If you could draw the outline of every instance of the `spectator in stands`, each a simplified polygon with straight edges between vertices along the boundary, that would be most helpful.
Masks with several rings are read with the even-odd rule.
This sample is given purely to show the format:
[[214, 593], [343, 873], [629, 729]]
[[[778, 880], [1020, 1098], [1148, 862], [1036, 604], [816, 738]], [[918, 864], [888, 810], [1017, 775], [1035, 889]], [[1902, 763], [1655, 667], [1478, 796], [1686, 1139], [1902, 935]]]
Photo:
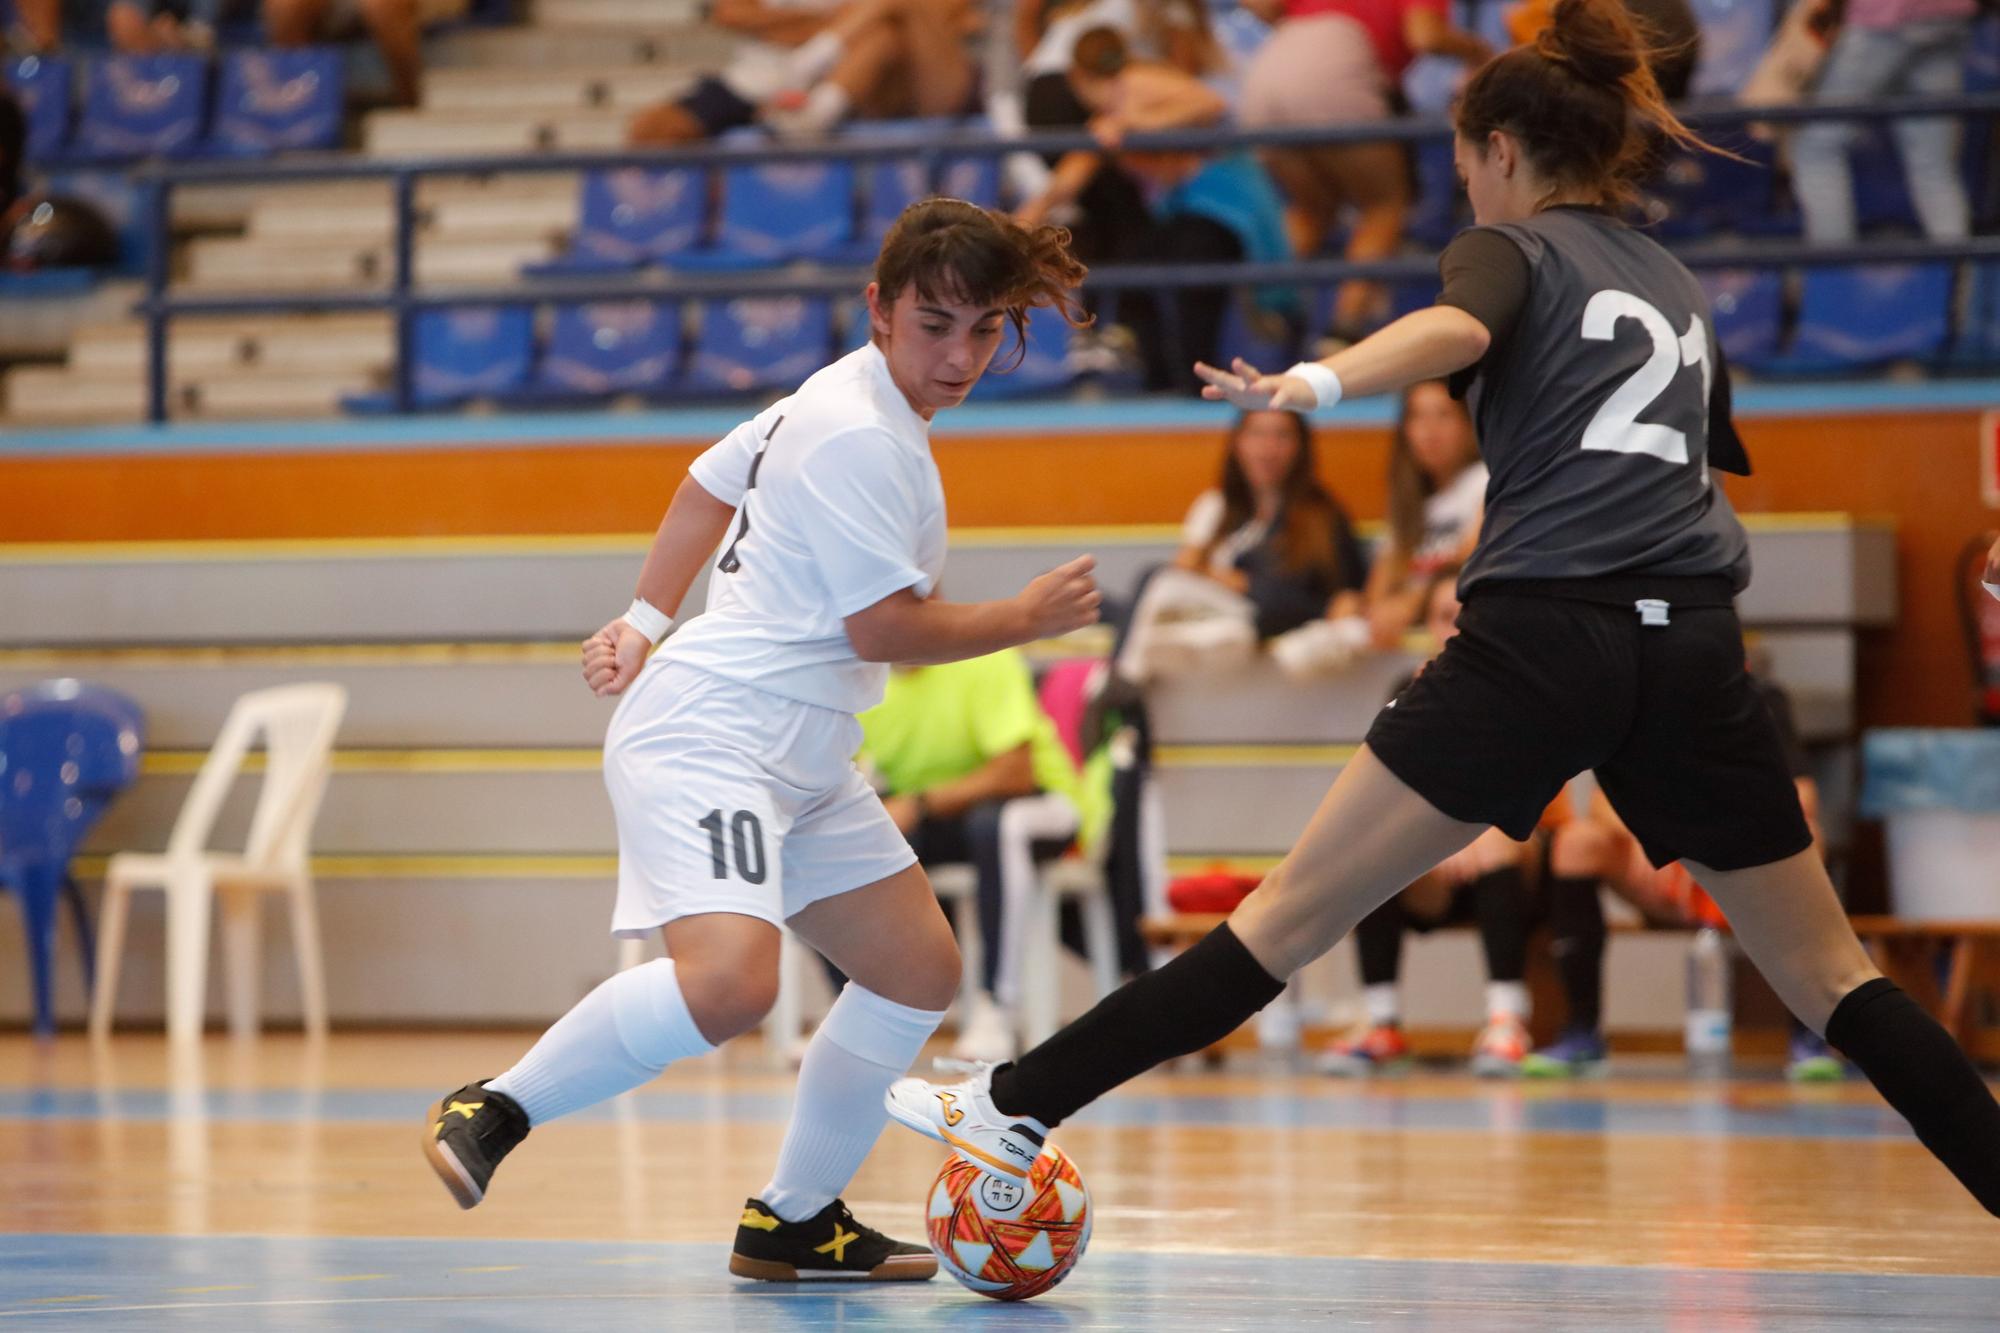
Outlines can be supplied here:
[[[1649, 46], [1648, 63], [1664, 98], [1677, 103], [1688, 95], [1701, 50], [1700, 25], [1688, 0], [1624, 0], [1624, 7]], [[1517, 45], [1532, 43], [1552, 21], [1553, 0], [1526, 0], [1507, 15], [1508, 37]]]
[[1093, 839], [1101, 833], [1109, 802], [1107, 775], [1099, 772], [1091, 794], [1037, 698], [1025, 657], [1016, 649], [940, 666], [898, 667], [891, 673], [883, 703], [859, 717], [864, 736], [861, 756], [885, 790], [884, 805], [925, 866], [968, 861], [976, 868], [978, 925], [983, 946], [982, 988], [962, 1021], [956, 1051], [963, 1059], [1001, 1060], [1015, 1053], [1020, 944], [1008, 934], [1024, 920], [1023, 908], [1035, 892], [1035, 865], [1061, 855], [1082, 835]]
[[13, 0], [13, 23], [6, 35], [8, 46], [22, 54], [48, 53], [57, 50], [63, 43], [62, 0]]
[[[1533, 859], [1534, 843], [1514, 841], [1492, 828], [1363, 919], [1355, 931], [1366, 1018], [1355, 1030], [1330, 1044], [1323, 1063], [1329, 1073], [1358, 1076], [1406, 1063], [1411, 1053], [1401, 1025], [1399, 974], [1402, 938], [1406, 930], [1421, 932], [1470, 920], [1477, 922], [1487, 966], [1486, 1022], [1473, 1043], [1472, 1071], [1487, 1078], [1516, 1074], [1531, 1045], [1527, 1031], [1529, 1001], [1525, 981], [1526, 945], [1531, 922], [1526, 873]], [[1457, 633], [1456, 564], [1438, 570], [1427, 593], [1425, 621], [1437, 651]]]
[[[1898, 94], [1945, 96], [1961, 93], [1976, 0], [1846, 0], [1844, 23], [1819, 73], [1815, 96], [1827, 99], [1866, 99]], [[1969, 233], [1969, 204], [1958, 166], [1960, 131], [1956, 117], [1901, 118], [1890, 122], [1922, 228], [1932, 240], [1959, 241]], [[1793, 176], [1807, 239], [1824, 244], [1848, 244], [1858, 239], [1854, 190], [1847, 152], [1858, 131], [1853, 122], [1819, 120], [1800, 126], [1793, 141]]]
[[1218, 486], [1199, 495], [1186, 514], [1181, 547], [1171, 566], [1152, 572], [1140, 591], [1113, 659], [1114, 704], [1129, 702], [1139, 688], [1164, 675], [1247, 660], [1261, 640], [1271, 640], [1329, 614], [1347, 615], [1358, 609], [1367, 565], [1345, 510], [1318, 479], [1312, 429], [1303, 415], [1266, 410], [1241, 414], [1227, 439]]
[[106, 30], [112, 45], [122, 53], [137, 55], [210, 50], [214, 47], [216, 30], [228, 7], [223, 0], [114, 0], [107, 11]]
[[[1250, 128], [1351, 124], [1385, 120], [1396, 112], [1403, 72], [1417, 54], [1436, 54], [1478, 64], [1492, 53], [1484, 40], [1451, 24], [1446, 0], [1245, 0], [1245, 5], [1277, 28], [1249, 62], [1240, 119]], [[1260, 156], [1288, 203], [1287, 222], [1293, 251], [1302, 256], [1317, 255], [1348, 209], [1355, 210], [1343, 256], [1356, 262], [1389, 258], [1401, 245], [1412, 186], [1405, 148], [1397, 142], [1380, 142], [1267, 149]], [[1388, 313], [1388, 290], [1376, 282], [1347, 282], [1336, 295], [1331, 326], [1333, 337], [1350, 341], [1378, 325]]]
[[422, 35], [426, 26], [463, 17], [470, 0], [352, 0], [351, 10], [345, 0], [262, 0], [264, 21], [269, 40], [278, 47], [298, 47], [324, 41], [353, 26], [355, 19], [369, 32], [389, 73], [394, 101], [398, 106], [413, 107], [419, 102], [423, 68]]
[[1381, 649], [1395, 646], [1423, 614], [1424, 598], [1439, 570], [1465, 560], [1478, 540], [1488, 473], [1479, 456], [1473, 423], [1463, 402], [1453, 397], [1444, 381], [1423, 381], [1405, 390], [1392, 445], [1389, 467], [1388, 534], [1374, 560], [1365, 593], [1372, 642]]
[[[1599, 885], [1611, 888], [1652, 924], [1674, 928], [1727, 925], [1719, 910], [1680, 862], [1654, 868], [1601, 790], [1580, 779], [1557, 800], [1586, 806], [1579, 816], [1553, 831], [1547, 893], [1552, 949], [1566, 999], [1566, 1022], [1558, 1040], [1527, 1058], [1522, 1072], [1538, 1077], [1572, 1077], [1592, 1072], [1606, 1060], [1607, 1047], [1602, 1034], [1603, 955], [1608, 935]], [[1777, 727], [1816, 849], [1821, 847], [1818, 794], [1795, 723], [1789, 695], [1761, 669], [1753, 677]], [[1795, 1081], [1832, 1081], [1844, 1077], [1844, 1068], [1822, 1039], [1792, 1017], [1787, 1073]], [[1580, 787], [1588, 790], [1583, 800], [1572, 796]]]
[[[1229, 111], [1222, 96], [1193, 76], [1166, 61], [1138, 59], [1117, 30], [1101, 26], [1082, 35], [1076, 43], [1068, 78], [1078, 101], [1091, 111], [1090, 132], [1144, 186], [1151, 202], [1142, 226], [1137, 218], [1116, 258], [1133, 263], [1211, 263], [1288, 259], [1280, 200], [1255, 158], [1244, 152], [1217, 156], [1186, 152], [1121, 152], [1128, 135], [1217, 125]], [[1152, 293], [1140, 289], [1120, 293], [1118, 317], [1137, 336], [1148, 389], [1197, 389], [1192, 363], [1217, 359], [1229, 288], [1181, 289], [1174, 299], [1176, 319], [1170, 330]], [[1023, 208], [1023, 218], [1038, 219], [1072, 203], [1087, 181], [1058, 173], [1043, 196]], [[1296, 293], [1288, 287], [1258, 291], [1257, 306], [1274, 319], [1296, 316]]]
[[14, 222], [13, 209], [25, 192], [25, 151], [27, 124], [25, 113], [19, 101], [4, 84], [0, 84], [0, 237], [4, 235]]
[[717, 75], [704, 76], [686, 96], [641, 110], [628, 132], [635, 145], [669, 145], [695, 142], [760, 121], [790, 138], [824, 134], [849, 117], [964, 116], [977, 110], [978, 71], [966, 44], [982, 17], [970, 0], [717, 0], [710, 21], [746, 36], [729, 65]]

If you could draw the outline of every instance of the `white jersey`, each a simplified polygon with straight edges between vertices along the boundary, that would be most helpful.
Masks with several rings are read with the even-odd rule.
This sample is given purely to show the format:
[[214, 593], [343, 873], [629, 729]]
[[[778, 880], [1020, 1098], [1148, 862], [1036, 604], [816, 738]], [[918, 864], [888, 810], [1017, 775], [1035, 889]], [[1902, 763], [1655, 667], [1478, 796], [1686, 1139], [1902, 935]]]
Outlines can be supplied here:
[[791, 699], [850, 714], [866, 711], [882, 700], [889, 667], [857, 658], [843, 619], [906, 587], [928, 597], [942, 572], [947, 548], [942, 484], [929, 447], [929, 426], [893, 383], [882, 352], [870, 343], [813, 375], [795, 392], [735, 430], [696, 459], [689, 473], [704, 490], [739, 509], [710, 578], [707, 609], [672, 635], [654, 658], [684, 664]]

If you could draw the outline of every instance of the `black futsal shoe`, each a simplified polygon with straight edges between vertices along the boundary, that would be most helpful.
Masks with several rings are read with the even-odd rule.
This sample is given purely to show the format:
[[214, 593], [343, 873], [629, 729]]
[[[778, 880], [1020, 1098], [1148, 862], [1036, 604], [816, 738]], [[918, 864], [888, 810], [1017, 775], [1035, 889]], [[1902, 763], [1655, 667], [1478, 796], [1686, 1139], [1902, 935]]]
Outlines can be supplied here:
[[502, 1093], [489, 1091], [481, 1081], [464, 1087], [433, 1105], [427, 1118], [423, 1142], [425, 1158], [462, 1208], [470, 1209], [483, 1200], [492, 1174], [503, 1158], [530, 1132], [529, 1116], [515, 1100]]
[[758, 1198], [746, 1200], [728, 1269], [735, 1276], [765, 1281], [790, 1282], [836, 1279], [871, 1281], [917, 1281], [931, 1279], [937, 1272], [937, 1259], [928, 1247], [895, 1241], [858, 1222], [838, 1198], [808, 1220], [786, 1223]]

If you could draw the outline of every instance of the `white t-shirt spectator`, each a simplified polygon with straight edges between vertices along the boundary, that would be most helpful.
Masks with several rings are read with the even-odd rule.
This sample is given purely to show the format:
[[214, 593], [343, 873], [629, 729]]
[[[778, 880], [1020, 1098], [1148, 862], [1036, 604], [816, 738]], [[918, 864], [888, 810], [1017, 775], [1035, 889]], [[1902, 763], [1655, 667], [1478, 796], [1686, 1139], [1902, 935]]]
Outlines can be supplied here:
[[689, 473], [702, 488], [739, 510], [709, 584], [707, 609], [675, 633], [656, 655], [801, 702], [857, 714], [881, 701], [889, 667], [856, 657], [843, 619], [906, 587], [928, 597], [942, 571], [946, 552], [946, 516], [941, 481], [929, 448], [928, 427], [892, 381], [883, 354], [870, 343], [815, 374], [799, 390], [734, 430], [695, 461]]
[[1481, 518], [1489, 471], [1483, 462], [1473, 462], [1425, 501], [1423, 535], [1417, 549], [1410, 557], [1410, 578], [1414, 581], [1426, 582], [1435, 571], [1459, 555], [1466, 535]]
[[1182, 540], [1184, 546], [1201, 547], [1212, 541], [1216, 543], [1209, 556], [1209, 569], [1215, 573], [1226, 573], [1234, 569], [1237, 558], [1263, 541], [1269, 530], [1269, 521], [1253, 518], [1231, 533], [1222, 534], [1220, 530], [1226, 515], [1226, 501], [1221, 489], [1210, 489], [1199, 495], [1191, 505], [1184, 520]]

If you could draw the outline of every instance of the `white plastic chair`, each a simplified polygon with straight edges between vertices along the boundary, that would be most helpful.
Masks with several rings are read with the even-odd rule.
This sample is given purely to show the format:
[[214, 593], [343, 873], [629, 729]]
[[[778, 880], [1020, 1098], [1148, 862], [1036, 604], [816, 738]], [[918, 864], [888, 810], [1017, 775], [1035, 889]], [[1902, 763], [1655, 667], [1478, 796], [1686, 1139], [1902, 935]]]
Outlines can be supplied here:
[[[256, 1032], [258, 1021], [258, 955], [260, 894], [278, 890], [289, 897], [307, 1033], [321, 1039], [328, 1029], [317, 911], [309, 866], [309, 841], [329, 777], [333, 742], [346, 706], [347, 690], [336, 683], [307, 683], [250, 692], [236, 700], [179, 813], [164, 854], [120, 853], [111, 858], [106, 875], [90, 1030], [94, 1039], [109, 1035], [131, 892], [142, 888], [165, 890], [167, 924], [166, 977], [168, 1034], [175, 1045], [198, 1042], [203, 1028], [212, 901], [219, 893], [222, 904], [230, 1029], [238, 1037]], [[226, 797], [252, 747], [261, 736], [266, 752], [265, 770], [246, 845], [241, 853], [210, 851], [207, 845]]]

